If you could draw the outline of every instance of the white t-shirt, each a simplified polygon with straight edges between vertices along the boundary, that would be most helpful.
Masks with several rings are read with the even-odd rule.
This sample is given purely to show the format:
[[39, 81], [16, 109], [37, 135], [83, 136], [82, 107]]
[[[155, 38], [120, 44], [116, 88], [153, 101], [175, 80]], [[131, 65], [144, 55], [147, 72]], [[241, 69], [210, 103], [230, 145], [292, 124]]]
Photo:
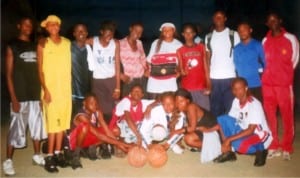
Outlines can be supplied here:
[[[225, 28], [222, 32], [217, 32], [215, 29], [212, 33], [210, 44], [211, 48], [211, 54], [212, 54], [210, 62], [211, 62], [210, 67], [210, 78], [215, 79], [223, 79], [232, 78], [236, 77], [235, 69], [233, 59], [233, 51], [231, 56], [230, 57], [231, 44], [229, 34], [230, 30], [229, 28]], [[234, 32], [234, 46], [238, 44], [241, 41], [237, 32]], [[208, 52], [207, 43], [207, 35], [205, 38], [206, 49]]]
[[269, 148], [268, 147], [271, 143], [272, 139], [272, 135], [267, 123], [263, 109], [261, 104], [256, 98], [252, 97], [251, 97], [243, 107], [241, 107], [238, 99], [236, 97], [233, 101], [231, 109], [229, 113], [230, 116], [236, 118], [237, 122], [242, 129], [247, 129], [250, 124], [254, 124], [257, 126], [254, 132], [256, 134], [257, 134], [264, 144], [265, 148]]
[[[120, 117], [124, 115], [126, 110], [130, 112], [130, 110], [131, 102], [129, 98], [124, 98], [116, 105], [116, 108], [115, 112], [116, 116]], [[153, 103], [155, 101], [153, 100], [149, 100], [143, 99], [141, 100], [142, 104], [142, 111], [144, 112], [149, 104]], [[133, 109], [135, 109], [134, 107]]]
[[[147, 91], [151, 93], [162, 93], [166, 91], [176, 91], [177, 89], [176, 77], [174, 77], [166, 79], [157, 79], [149, 76], [147, 86]], [[174, 53], [176, 54], [177, 49], [181, 47], [183, 45], [182, 44], [179, 40], [175, 39], [171, 42], [167, 42], [163, 41], [160, 48], [159, 52], [155, 53], [156, 48], [158, 40], [157, 38], [152, 44], [148, 55], [147, 58], [147, 62], [150, 63], [151, 63], [152, 56], [155, 54], [159, 54]], [[178, 64], [178, 60], [177, 58], [177, 62]]]
[[[93, 71], [93, 78], [98, 79], [103, 79], [110, 78], [114, 76], [115, 76], [115, 51], [116, 47], [114, 39], [111, 39], [109, 42], [108, 46], [104, 47], [101, 44], [99, 40], [99, 37], [94, 37], [93, 42], [92, 54], [93, 60], [93, 64], [94, 66], [92, 67]], [[89, 54], [88, 57], [90, 57]]]
[[[163, 127], [167, 129], [168, 127], [167, 114], [170, 118], [172, 115], [172, 113], [166, 113], [162, 105], [159, 105], [152, 109], [151, 112], [150, 118], [144, 118], [140, 128], [140, 132], [147, 143], [151, 143], [152, 140], [151, 136], [151, 132], [153, 127], [158, 124], [162, 125]], [[175, 124], [175, 129], [181, 129], [184, 125], [185, 119], [185, 115], [182, 113], [180, 113], [180, 117], [176, 125]]]

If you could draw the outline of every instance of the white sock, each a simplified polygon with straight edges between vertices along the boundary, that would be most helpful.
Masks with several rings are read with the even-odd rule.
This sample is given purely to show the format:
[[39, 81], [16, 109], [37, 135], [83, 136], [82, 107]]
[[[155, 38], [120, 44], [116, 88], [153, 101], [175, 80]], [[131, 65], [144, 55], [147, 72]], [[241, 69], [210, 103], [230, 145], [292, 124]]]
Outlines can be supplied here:
[[60, 154], [60, 150], [55, 150], [54, 153], [56, 155]]

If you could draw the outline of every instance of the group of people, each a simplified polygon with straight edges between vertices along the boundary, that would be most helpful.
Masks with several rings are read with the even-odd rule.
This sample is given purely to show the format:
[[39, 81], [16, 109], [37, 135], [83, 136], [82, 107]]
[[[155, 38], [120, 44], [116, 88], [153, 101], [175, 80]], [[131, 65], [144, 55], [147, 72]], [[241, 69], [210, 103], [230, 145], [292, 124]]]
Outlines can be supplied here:
[[[48, 37], [39, 39], [38, 44], [33, 43], [30, 38], [33, 28], [32, 19], [22, 17], [17, 26], [20, 32], [18, 38], [8, 45], [6, 57], [6, 74], [11, 103], [11, 121], [7, 143], [7, 158], [3, 163], [3, 170], [6, 175], [15, 175], [12, 159], [14, 148], [23, 148], [26, 144], [26, 128], [29, 127], [34, 149], [33, 162], [44, 167], [49, 172], [58, 172], [58, 167], [65, 167], [69, 165], [74, 169], [81, 167], [80, 157], [87, 154], [90, 159], [97, 159], [97, 147], [100, 147], [100, 154], [103, 159], [110, 158], [110, 154], [122, 157], [134, 144], [147, 149], [150, 144], [161, 143], [166, 150], [170, 148], [175, 154], [182, 154], [186, 145], [193, 151], [199, 151], [208, 145], [204, 142], [207, 133], [217, 133], [221, 139], [219, 154], [212, 160], [217, 163], [236, 160], [235, 152], [246, 154], [256, 154], [254, 166], [264, 166], [266, 157], [271, 158], [283, 155], [284, 160], [289, 160], [293, 149], [294, 126], [293, 107], [293, 73], [299, 59], [299, 43], [295, 36], [285, 31], [281, 24], [281, 18], [276, 14], [272, 13], [268, 15], [266, 24], [270, 29], [262, 43], [250, 37], [253, 30], [248, 22], [243, 22], [238, 25], [237, 32], [226, 27], [226, 14], [222, 11], [216, 11], [213, 16], [214, 30], [205, 37], [204, 44], [195, 41], [196, 31], [195, 24], [185, 23], [182, 28], [183, 43], [177, 39], [175, 25], [169, 22], [163, 23], [159, 29], [161, 35], [152, 44], [148, 55], [145, 54], [141, 38], [144, 26], [141, 22], [130, 24], [128, 35], [119, 41], [113, 37], [117, 27], [113, 21], [104, 21], [100, 26], [99, 36], [88, 38], [88, 30], [85, 24], [74, 25], [73, 34], [75, 40], [71, 42], [59, 34], [61, 19], [54, 15], [50, 15], [40, 24], [48, 33]], [[277, 106], [279, 108], [283, 122], [283, 140], [279, 140], [277, 126]], [[40, 141], [47, 138], [47, 154], [44, 158], [40, 152]], [[62, 142], [67, 138], [67, 143]]]

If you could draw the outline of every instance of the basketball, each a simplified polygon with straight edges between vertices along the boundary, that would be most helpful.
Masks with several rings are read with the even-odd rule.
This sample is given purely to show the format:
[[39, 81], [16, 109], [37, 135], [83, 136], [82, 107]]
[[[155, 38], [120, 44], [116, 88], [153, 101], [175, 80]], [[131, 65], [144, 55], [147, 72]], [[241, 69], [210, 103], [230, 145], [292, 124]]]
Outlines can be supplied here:
[[161, 167], [167, 163], [168, 157], [167, 153], [163, 147], [164, 146], [162, 146], [158, 144], [154, 144], [150, 146], [148, 153], [148, 161], [151, 166], [155, 168], [157, 168]]
[[127, 155], [127, 158], [128, 162], [131, 166], [139, 168], [144, 166], [147, 162], [147, 153], [145, 149], [143, 147], [135, 146], [136, 147], [132, 147], [129, 151]]
[[154, 126], [153, 127], [151, 131], [151, 135], [153, 140], [156, 141], [160, 141], [164, 140], [167, 136], [167, 129], [163, 126], [159, 124], [158, 124]]

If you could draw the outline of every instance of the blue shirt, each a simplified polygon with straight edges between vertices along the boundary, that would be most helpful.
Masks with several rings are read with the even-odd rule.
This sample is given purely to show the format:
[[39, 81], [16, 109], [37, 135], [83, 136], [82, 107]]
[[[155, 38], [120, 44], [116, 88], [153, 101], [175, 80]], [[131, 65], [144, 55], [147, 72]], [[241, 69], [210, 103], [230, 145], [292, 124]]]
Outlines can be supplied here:
[[265, 64], [265, 58], [262, 45], [260, 42], [254, 39], [250, 39], [249, 43], [245, 44], [241, 42], [234, 47], [234, 62], [236, 71], [238, 76], [246, 79], [248, 83], [249, 88], [259, 87], [261, 86], [261, 82], [259, 72], [259, 70], [264, 68]]

